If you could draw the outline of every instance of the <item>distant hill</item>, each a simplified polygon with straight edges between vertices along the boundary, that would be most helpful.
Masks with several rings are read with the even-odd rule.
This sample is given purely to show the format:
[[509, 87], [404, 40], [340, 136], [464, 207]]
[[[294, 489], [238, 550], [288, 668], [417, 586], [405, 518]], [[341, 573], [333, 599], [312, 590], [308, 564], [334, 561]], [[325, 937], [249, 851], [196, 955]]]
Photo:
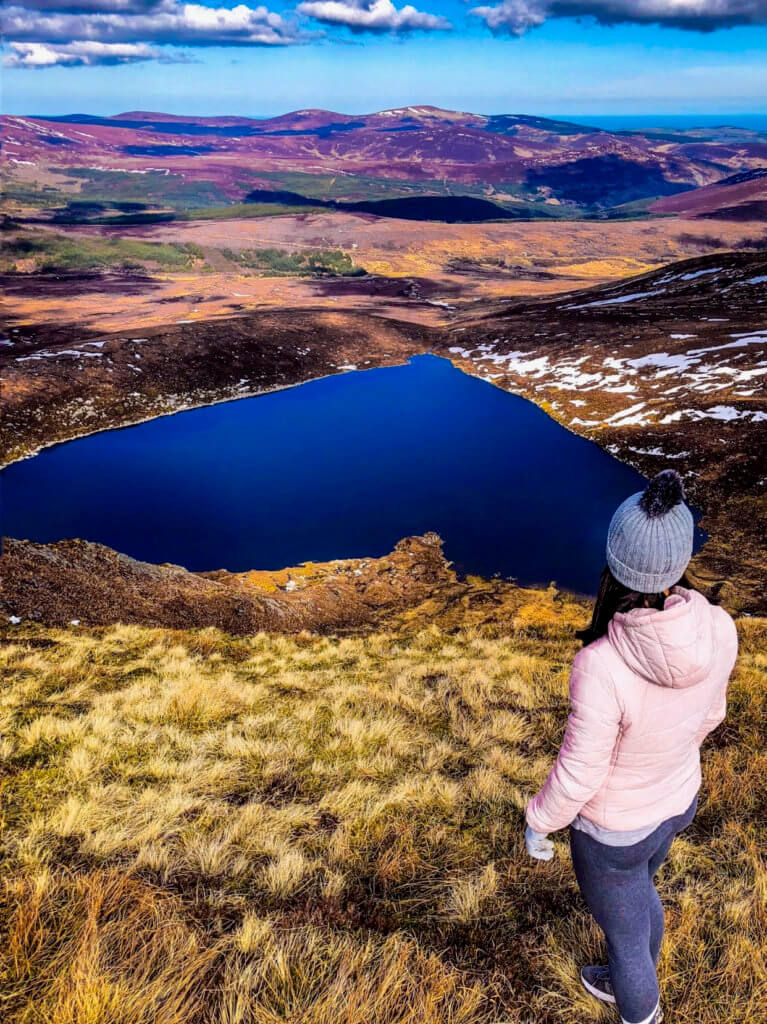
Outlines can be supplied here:
[[745, 171], [726, 177], [715, 183], [680, 195], [671, 196], [655, 202], [650, 208], [653, 212], [668, 213], [691, 217], [704, 217], [737, 221], [754, 220], [767, 222], [767, 167]]
[[640, 213], [656, 199], [652, 212], [696, 211], [700, 191], [720, 183], [727, 188], [752, 190], [764, 187], [759, 175], [767, 166], [767, 134], [723, 128], [654, 132], [611, 132], [565, 121], [520, 114], [486, 115], [413, 105], [362, 115], [305, 108], [272, 118], [182, 116], [148, 111], [128, 111], [108, 118], [84, 113], [55, 117], [7, 116], [1, 119], [8, 170], [12, 178], [15, 165], [106, 172], [156, 172], [173, 176], [173, 181], [208, 183], [217, 190], [220, 204], [241, 202], [252, 189], [283, 189], [324, 201], [382, 201], [417, 196], [472, 196], [525, 216], [551, 215], [558, 206], [561, 214]]

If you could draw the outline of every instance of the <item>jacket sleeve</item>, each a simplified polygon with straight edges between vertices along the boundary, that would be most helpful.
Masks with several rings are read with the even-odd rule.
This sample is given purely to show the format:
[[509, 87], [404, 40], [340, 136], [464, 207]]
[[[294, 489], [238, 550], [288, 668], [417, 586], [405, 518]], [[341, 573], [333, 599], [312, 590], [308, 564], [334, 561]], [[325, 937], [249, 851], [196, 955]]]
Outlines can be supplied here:
[[621, 727], [621, 710], [612, 680], [597, 654], [585, 647], [576, 657], [570, 680], [570, 696], [571, 708], [566, 731], [556, 762], [543, 786], [527, 807], [526, 818], [531, 828], [542, 833], [553, 832], [569, 825], [588, 801], [596, 794], [608, 776]]
[[727, 690], [730, 676], [737, 658], [738, 644], [737, 630], [729, 614], [723, 613], [722, 635], [719, 639], [726, 652], [726, 669], [721, 687], [713, 704], [701, 725], [695, 739], [698, 746], [702, 744], [707, 736], [723, 721], [726, 716]]
[[716, 700], [709, 711], [700, 728], [696, 736], [695, 743], [700, 747], [708, 735], [723, 721], [726, 716], [726, 697], [727, 685], [726, 681], [717, 696]]

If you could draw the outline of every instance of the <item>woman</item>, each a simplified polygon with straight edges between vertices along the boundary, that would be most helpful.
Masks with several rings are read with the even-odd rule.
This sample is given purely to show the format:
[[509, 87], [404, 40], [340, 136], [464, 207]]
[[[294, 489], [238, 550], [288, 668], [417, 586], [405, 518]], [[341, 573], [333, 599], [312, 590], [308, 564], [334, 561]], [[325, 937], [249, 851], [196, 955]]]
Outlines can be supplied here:
[[617, 1005], [623, 1024], [658, 1024], [662, 1017], [656, 968], [664, 927], [664, 912], [653, 881], [676, 834], [693, 821], [701, 779], [699, 748], [704, 739], [725, 717], [727, 683], [738, 652], [733, 619], [687, 585], [684, 574], [692, 554], [694, 525], [678, 473], [666, 469], [618, 508], [608, 530], [607, 562], [590, 627], [579, 634], [585, 645], [575, 658], [570, 684], [571, 714], [558, 758], [544, 785], [527, 807], [526, 845], [531, 856], [548, 861], [554, 854], [548, 835], [569, 825], [572, 860], [582, 896], [606, 936], [608, 965], [583, 967], [581, 981], [592, 996]]

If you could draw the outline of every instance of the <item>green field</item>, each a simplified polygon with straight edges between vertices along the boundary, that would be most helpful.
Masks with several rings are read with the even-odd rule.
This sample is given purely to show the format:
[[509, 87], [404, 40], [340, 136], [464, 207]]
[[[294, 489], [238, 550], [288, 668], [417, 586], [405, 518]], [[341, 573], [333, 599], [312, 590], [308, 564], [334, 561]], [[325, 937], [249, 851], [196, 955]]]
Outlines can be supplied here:
[[118, 238], [97, 238], [85, 236], [70, 237], [46, 232], [18, 235], [0, 242], [0, 270], [7, 273], [16, 271], [20, 261], [34, 259], [36, 270], [45, 273], [115, 269], [130, 270], [143, 268], [145, 264], [157, 265], [163, 268], [176, 270], [189, 268], [202, 258], [202, 249], [194, 243], [180, 244], [167, 244], [137, 241]]
[[18, 208], [43, 212], [54, 222], [64, 224], [86, 223], [112, 225], [150, 223], [167, 220], [190, 219], [233, 219], [313, 213], [323, 208], [304, 204], [243, 202], [248, 193], [258, 188], [292, 192], [311, 199], [345, 202], [386, 200], [430, 196], [444, 197], [459, 196], [487, 199], [524, 218], [575, 218], [583, 215], [574, 207], [545, 204], [543, 196], [532, 192], [519, 183], [499, 182], [491, 185], [453, 182], [446, 179], [408, 181], [364, 175], [306, 173], [238, 170], [232, 188], [227, 191], [212, 181], [189, 181], [179, 174], [150, 171], [143, 173], [75, 167], [53, 169], [71, 181], [71, 186], [63, 183], [55, 186], [7, 180], [3, 192], [4, 207], [10, 216], [18, 216]]
[[291, 252], [277, 248], [235, 250], [221, 249], [223, 255], [238, 266], [254, 270], [265, 276], [363, 276], [366, 270], [355, 265], [352, 257], [346, 252], [336, 249], [320, 249], [308, 251]]
[[193, 209], [178, 215], [173, 219], [182, 220], [224, 220], [269, 217], [284, 215], [296, 215], [323, 212], [323, 208], [304, 205], [293, 205], [277, 203], [237, 203], [226, 206], [219, 206]]

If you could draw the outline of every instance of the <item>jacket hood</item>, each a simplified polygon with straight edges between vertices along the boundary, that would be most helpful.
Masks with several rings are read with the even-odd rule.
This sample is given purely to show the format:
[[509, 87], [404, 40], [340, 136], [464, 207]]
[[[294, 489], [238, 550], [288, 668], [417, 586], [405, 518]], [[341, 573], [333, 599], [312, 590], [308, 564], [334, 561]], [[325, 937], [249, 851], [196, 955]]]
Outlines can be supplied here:
[[631, 670], [655, 684], [671, 688], [684, 688], [694, 686], [707, 676], [714, 660], [714, 629], [711, 606], [701, 594], [676, 586], [667, 599], [663, 610], [639, 609], [615, 615], [608, 626], [608, 641]]

